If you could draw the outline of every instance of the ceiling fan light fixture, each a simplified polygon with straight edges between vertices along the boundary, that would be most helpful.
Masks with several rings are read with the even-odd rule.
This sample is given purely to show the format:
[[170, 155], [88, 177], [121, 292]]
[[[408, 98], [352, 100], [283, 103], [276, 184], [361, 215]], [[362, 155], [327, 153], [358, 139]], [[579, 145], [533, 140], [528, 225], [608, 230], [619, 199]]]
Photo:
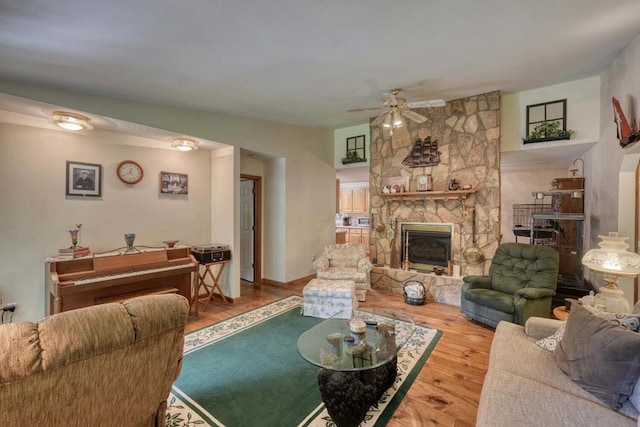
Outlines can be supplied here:
[[89, 119], [82, 115], [74, 113], [55, 111], [52, 116], [51, 123], [63, 129], [70, 131], [74, 131], [89, 130], [94, 128], [89, 124]]
[[180, 151], [186, 152], [198, 149], [199, 142], [195, 140], [187, 138], [181, 138], [175, 138], [172, 143], [171, 147]]
[[401, 127], [403, 124], [401, 117], [398, 111], [397, 110], [393, 112], [393, 127]]
[[384, 128], [392, 128], [391, 114], [387, 114], [387, 117], [386, 117], [384, 122], [383, 125]]

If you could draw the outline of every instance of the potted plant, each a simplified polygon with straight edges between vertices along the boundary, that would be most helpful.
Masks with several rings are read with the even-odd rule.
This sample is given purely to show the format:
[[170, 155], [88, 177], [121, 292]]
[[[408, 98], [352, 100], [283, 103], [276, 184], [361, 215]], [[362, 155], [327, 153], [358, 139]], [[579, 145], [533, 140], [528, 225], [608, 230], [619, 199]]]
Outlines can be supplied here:
[[569, 139], [574, 132], [573, 130], [565, 130], [560, 128], [560, 121], [546, 121], [537, 125], [532, 132], [523, 139], [524, 143]]
[[345, 158], [342, 158], [342, 164], [356, 163], [359, 162], [365, 162], [366, 160], [360, 157], [356, 151], [347, 151], [346, 156]]

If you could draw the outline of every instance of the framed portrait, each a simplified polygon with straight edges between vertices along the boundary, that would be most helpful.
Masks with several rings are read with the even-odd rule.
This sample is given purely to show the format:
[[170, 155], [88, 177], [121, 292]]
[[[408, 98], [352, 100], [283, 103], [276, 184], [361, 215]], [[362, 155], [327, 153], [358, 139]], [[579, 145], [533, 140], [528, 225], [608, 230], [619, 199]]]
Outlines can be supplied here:
[[167, 194], [188, 194], [188, 175], [179, 173], [161, 171], [160, 174], [160, 193]]
[[98, 164], [87, 163], [74, 161], [66, 161], [66, 196], [82, 196], [101, 197], [102, 166]]

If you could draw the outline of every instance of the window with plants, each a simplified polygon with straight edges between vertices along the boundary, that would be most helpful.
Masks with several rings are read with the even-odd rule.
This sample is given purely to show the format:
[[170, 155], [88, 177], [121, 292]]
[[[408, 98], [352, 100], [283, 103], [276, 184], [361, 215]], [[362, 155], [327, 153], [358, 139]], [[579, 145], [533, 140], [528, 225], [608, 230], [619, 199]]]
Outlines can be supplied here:
[[366, 162], [365, 143], [365, 134], [357, 136], [346, 138], [346, 157], [342, 159], [342, 164], [346, 164], [362, 162]]
[[531, 143], [548, 141], [569, 139], [575, 131], [566, 129], [566, 99], [531, 105], [527, 106], [526, 118], [527, 126], [527, 134], [523, 141], [525, 143]]

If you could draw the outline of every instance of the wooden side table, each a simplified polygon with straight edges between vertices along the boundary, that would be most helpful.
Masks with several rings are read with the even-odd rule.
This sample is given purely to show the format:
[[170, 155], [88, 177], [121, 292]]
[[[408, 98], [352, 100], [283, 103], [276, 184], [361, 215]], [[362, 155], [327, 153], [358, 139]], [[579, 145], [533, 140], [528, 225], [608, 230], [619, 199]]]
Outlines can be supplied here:
[[[228, 303], [225, 296], [220, 287], [219, 280], [223, 272], [226, 265], [231, 260], [225, 260], [209, 263], [199, 264], [197, 274], [198, 272], [198, 283], [196, 288], [194, 300], [195, 306], [195, 316], [198, 317], [199, 307], [199, 303], [204, 303], [203, 310], [205, 310], [209, 302], [213, 299], [216, 289], [226, 305]], [[212, 283], [207, 285], [206, 278], [208, 275], [211, 279]], [[201, 289], [205, 289], [207, 295], [200, 296]]]
[[556, 319], [564, 321], [565, 320], [569, 317], [569, 312], [567, 312], [565, 307], [563, 306], [558, 306], [553, 309], [553, 314]]

